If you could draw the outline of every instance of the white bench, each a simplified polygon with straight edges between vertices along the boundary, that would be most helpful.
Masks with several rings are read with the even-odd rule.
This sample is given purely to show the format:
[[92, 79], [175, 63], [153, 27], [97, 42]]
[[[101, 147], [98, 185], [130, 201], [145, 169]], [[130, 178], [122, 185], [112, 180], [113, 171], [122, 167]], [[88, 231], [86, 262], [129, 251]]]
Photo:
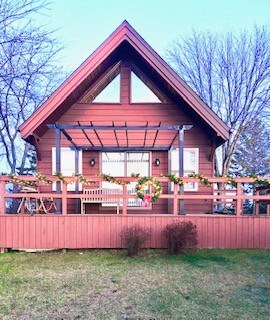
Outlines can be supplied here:
[[115, 198], [107, 197], [109, 198], [103, 197], [97, 197], [97, 195], [105, 195], [120, 194], [121, 191], [119, 189], [99, 188], [89, 189], [91, 188], [87, 189], [83, 189], [83, 193], [86, 197], [85, 198], [81, 198], [81, 213], [85, 215], [85, 204], [90, 203], [96, 203], [103, 204], [101, 203], [113, 204], [111, 205], [116, 204], [117, 206], [117, 214], [119, 214], [119, 212], [120, 202], [121, 198]]

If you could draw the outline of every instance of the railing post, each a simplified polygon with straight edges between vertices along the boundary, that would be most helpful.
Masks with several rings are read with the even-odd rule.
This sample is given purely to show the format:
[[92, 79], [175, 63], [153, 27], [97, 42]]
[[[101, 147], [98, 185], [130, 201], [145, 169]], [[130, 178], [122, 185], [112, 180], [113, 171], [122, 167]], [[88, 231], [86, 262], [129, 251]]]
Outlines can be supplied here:
[[236, 210], [236, 214], [237, 216], [241, 216], [242, 214], [242, 207], [243, 199], [238, 197], [241, 197], [243, 194], [242, 188], [242, 184], [241, 182], [237, 182], [237, 193]]
[[174, 193], [173, 204], [173, 215], [178, 215], [178, 201], [177, 197], [178, 193], [178, 186], [179, 188], [178, 184], [174, 183], [174, 190], [173, 195]]
[[67, 185], [66, 183], [62, 183], [62, 214], [65, 215], [67, 214]]
[[5, 199], [4, 195], [6, 191], [6, 184], [5, 180], [1, 180], [0, 183], [0, 214], [6, 214], [6, 210]]
[[125, 183], [123, 186], [123, 209], [122, 211], [123, 215], [127, 215], [127, 186]]

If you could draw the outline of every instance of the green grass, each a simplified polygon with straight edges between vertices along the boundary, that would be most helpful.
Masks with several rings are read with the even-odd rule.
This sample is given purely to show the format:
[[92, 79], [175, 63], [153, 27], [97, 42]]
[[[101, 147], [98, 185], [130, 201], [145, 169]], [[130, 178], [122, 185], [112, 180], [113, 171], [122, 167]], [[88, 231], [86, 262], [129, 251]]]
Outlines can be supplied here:
[[270, 319], [270, 250], [202, 250], [181, 256], [169, 256], [164, 251], [150, 250], [144, 252], [137, 257], [131, 258], [126, 257], [123, 251], [71, 251], [67, 253], [58, 252], [30, 254], [22, 253], [8, 253], [0, 256], [0, 319], [7, 319], [149, 319], [250, 319]]

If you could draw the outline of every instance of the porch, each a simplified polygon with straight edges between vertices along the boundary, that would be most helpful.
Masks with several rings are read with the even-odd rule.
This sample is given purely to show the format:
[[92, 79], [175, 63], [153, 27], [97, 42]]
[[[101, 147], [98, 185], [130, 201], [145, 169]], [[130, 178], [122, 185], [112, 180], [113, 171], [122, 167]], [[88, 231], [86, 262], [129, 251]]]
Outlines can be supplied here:
[[[168, 210], [161, 215], [151, 211], [147, 213], [134, 214], [128, 206], [128, 199], [138, 198], [136, 194], [128, 194], [127, 185], [123, 184], [122, 194], [93, 195], [94, 198], [116, 198], [122, 201], [119, 215], [114, 207], [114, 214], [81, 214], [78, 210], [68, 214], [68, 200], [79, 201], [86, 196], [82, 193], [67, 192], [67, 183], [61, 183], [61, 192], [31, 193], [31, 198], [36, 199], [50, 197], [61, 203], [61, 212], [57, 213], [39, 214], [41, 213], [32, 214], [11, 212], [7, 214], [7, 202], [11, 199], [22, 199], [24, 195], [20, 193], [8, 193], [6, 189], [10, 180], [10, 176], [1, 176], [0, 219], [0, 248], [7, 248], [119, 248], [124, 247], [119, 233], [125, 225], [139, 224], [144, 227], [150, 227], [152, 231], [149, 247], [159, 248], [164, 246], [162, 231], [167, 224], [177, 221], [189, 220], [197, 226], [199, 242], [199, 247], [206, 248], [270, 248], [270, 215], [254, 213], [248, 216], [244, 211], [244, 203], [248, 202], [254, 205], [258, 202], [269, 201], [269, 195], [247, 194], [243, 192], [244, 184], [253, 183], [255, 179], [245, 178], [235, 178], [238, 187], [220, 192], [213, 185], [209, 188], [212, 192], [205, 194], [198, 192], [180, 194], [178, 185], [174, 183], [174, 193], [162, 193], [157, 202], [165, 199], [168, 203]], [[194, 214], [179, 215], [179, 207], [181, 200], [186, 206], [189, 202], [202, 201], [210, 201], [213, 207], [218, 203], [228, 203], [232, 202], [235, 207], [233, 214], [218, 214], [213, 212]], [[98, 185], [103, 181], [103, 177], [89, 177], [87, 179]], [[209, 180], [214, 183], [228, 183], [227, 178], [213, 178]], [[170, 179], [162, 177], [156, 177], [164, 186], [171, 183]], [[121, 181], [136, 182], [140, 178], [120, 177]], [[199, 183], [198, 179], [192, 178], [182, 178], [187, 183]], [[29, 181], [38, 180], [33, 176], [23, 176], [19, 178]], [[50, 175], [49, 179], [53, 181], [60, 181], [57, 177]], [[76, 178], [68, 178], [75, 182]]]

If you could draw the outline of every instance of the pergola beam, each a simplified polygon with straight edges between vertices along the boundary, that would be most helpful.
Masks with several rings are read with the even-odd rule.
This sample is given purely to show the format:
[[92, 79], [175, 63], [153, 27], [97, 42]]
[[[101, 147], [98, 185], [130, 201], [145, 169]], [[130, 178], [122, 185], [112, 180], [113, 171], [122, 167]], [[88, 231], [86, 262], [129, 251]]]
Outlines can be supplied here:
[[[82, 130], [80, 129], [89, 130], [99, 130], [103, 131], [114, 130], [121, 130], [125, 131], [126, 130], [137, 131], [141, 130], [141, 131], [145, 130], [150, 131], [163, 130], [172, 130], [177, 131], [183, 128], [184, 130], [188, 130], [193, 126], [191, 125], [187, 125], [167, 126], [112, 126], [114, 125], [109, 126], [85, 125], [75, 125], [59, 124], [59, 128], [65, 130], [70, 129], [75, 130], [77, 129]], [[55, 124], [48, 124], [47, 126], [50, 128], [55, 128]]]
[[101, 145], [102, 147], [103, 145], [103, 144], [96, 130], [98, 129], [94, 128], [95, 126], [92, 125], [92, 122], [89, 123], [91, 123], [91, 127], [94, 127], [92, 128], [95, 134], [98, 139], [98, 140]]
[[[153, 148], [155, 145], [155, 143], [159, 132], [159, 128], [158, 130], [157, 128], [154, 140], [152, 146]], [[161, 125], [161, 122], [159, 122], [159, 126], [158, 127], [162, 126]]]
[[[83, 128], [82, 131], [85, 137], [92, 146], [94, 146], [94, 145], [91, 140]], [[78, 125], [81, 126], [80, 122], [78, 120]]]
[[[111, 152], [133, 151], [168, 151], [170, 147], [166, 146], [153, 146], [155, 147], [149, 146], [128, 146], [130, 147], [124, 146], [119, 147], [117, 146], [78, 146], [76, 147], [80, 150], [91, 151], [98, 151]], [[71, 149], [75, 149], [75, 147], [71, 147]]]
[[76, 148], [77, 148], [77, 146], [71, 137], [64, 129], [60, 129], [60, 130], [70, 143]]

